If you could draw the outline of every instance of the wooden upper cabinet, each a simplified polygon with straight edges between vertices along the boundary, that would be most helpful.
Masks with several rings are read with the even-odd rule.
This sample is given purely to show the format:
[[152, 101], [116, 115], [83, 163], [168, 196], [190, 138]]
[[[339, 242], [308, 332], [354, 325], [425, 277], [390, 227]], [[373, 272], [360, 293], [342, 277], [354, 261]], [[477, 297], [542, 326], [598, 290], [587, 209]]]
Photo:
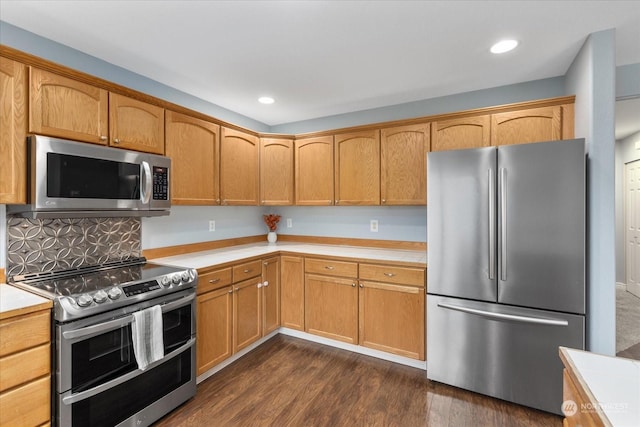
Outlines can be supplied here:
[[110, 137], [109, 144], [116, 147], [158, 154], [165, 154], [165, 144], [164, 109], [138, 100], [114, 93], [109, 93], [109, 121]]
[[26, 98], [27, 94], [27, 69], [25, 65], [5, 58], [0, 57], [0, 114], [0, 204], [21, 204], [26, 203], [26, 187], [27, 167], [26, 154], [27, 106]]
[[219, 187], [220, 149], [220, 126], [210, 122], [167, 110], [166, 115], [166, 155], [172, 159], [172, 203], [186, 205], [218, 205], [220, 201]]
[[334, 135], [335, 187], [335, 205], [380, 205], [380, 130], [358, 132]]
[[294, 144], [295, 150], [295, 205], [332, 205], [334, 198], [334, 144], [332, 136], [297, 139]]
[[29, 122], [29, 132], [39, 134], [105, 145], [108, 139], [108, 92], [103, 89], [32, 67], [30, 67]]
[[259, 137], [243, 132], [223, 127], [221, 131], [220, 192], [223, 205], [259, 205]]
[[552, 106], [493, 114], [491, 117], [491, 145], [495, 146], [547, 141], [558, 140], [562, 138], [562, 106]]
[[486, 147], [490, 145], [490, 128], [491, 120], [490, 115], [483, 115], [479, 116], [469, 117], [437, 121], [432, 123], [432, 132], [431, 151], [439, 151]]
[[261, 138], [260, 143], [260, 199], [262, 205], [292, 205], [294, 198], [294, 139]]
[[381, 129], [381, 178], [380, 182], [381, 200], [381, 205], [426, 205], [426, 156], [430, 146], [430, 124], [424, 124], [410, 125]]

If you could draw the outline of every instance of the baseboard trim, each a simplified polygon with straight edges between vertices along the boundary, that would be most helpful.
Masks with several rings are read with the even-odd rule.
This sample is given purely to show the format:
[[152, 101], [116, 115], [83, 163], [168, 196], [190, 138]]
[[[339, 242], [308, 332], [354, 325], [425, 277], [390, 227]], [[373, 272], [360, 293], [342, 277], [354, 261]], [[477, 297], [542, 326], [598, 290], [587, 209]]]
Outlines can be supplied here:
[[636, 284], [638, 283], [634, 284], [627, 284], [626, 287], [627, 292], [629, 292], [634, 295], [640, 298], [640, 284]]
[[616, 282], [616, 289], [625, 290], [626, 292], [627, 286], [625, 283], [620, 282]]

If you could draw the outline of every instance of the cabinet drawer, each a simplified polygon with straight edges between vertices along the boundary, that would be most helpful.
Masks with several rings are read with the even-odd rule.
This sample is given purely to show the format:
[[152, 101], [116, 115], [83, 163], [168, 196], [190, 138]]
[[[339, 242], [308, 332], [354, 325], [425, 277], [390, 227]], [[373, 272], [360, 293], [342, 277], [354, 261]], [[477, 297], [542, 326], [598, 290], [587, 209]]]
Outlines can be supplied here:
[[206, 293], [206, 292], [226, 286], [232, 283], [232, 268], [226, 268], [201, 274], [198, 278], [198, 288], [197, 293], [200, 294]]
[[422, 287], [425, 286], [425, 270], [418, 268], [391, 266], [367, 264], [360, 264], [360, 270], [359, 275], [360, 279], [367, 280], [392, 283], [413, 285]]
[[31, 382], [22, 386], [0, 394], [0, 425], [5, 426], [34, 426], [44, 424], [50, 420], [50, 375], [35, 381]]
[[325, 275], [347, 277], [352, 277], [354, 278], [358, 276], [358, 264], [354, 262], [337, 261], [328, 259], [321, 259], [307, 258], [305, 261], [305, 272]]
[[238, 265], [233, 267], [233, 282], [235, 283], [251, 278], [261, 275], [262, 271], [262, 263], [261, 259], [256, 261], [250, 262]]
[[21, 316], [4, 320], [0, 322], [0, 357], [22, 350], [46, 343], [50, 342], [50, 311], [44, 311], [36, 314]]
[[21, 352], [0, 358], [0, 392], [1, 392], [50, 373], [50, 345], [46, 344]]

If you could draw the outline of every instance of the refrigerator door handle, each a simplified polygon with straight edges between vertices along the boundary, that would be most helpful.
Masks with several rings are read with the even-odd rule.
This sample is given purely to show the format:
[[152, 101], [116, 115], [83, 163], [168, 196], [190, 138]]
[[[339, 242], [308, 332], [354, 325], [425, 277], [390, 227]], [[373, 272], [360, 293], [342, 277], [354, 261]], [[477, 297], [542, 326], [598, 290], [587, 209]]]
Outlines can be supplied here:
[[500, 280], [505, 281], [507, 280], [507, 238], [506, 233], [507, 209], [507, 183], [506, 168], [500, 168], [499, 182], [500, 212], [500, 266]]
[[495, 231], [496, 217], [496, 191], [494, 181], [494, 171], [490, 168], [488, 171], [488, 199], [489, 209], [488, 207], [489, 225], [488, 229], [489, 235], [489, 272], [488, 276], [490, 280], [495, 279], [496, 270], [496, 235]]
[[480, 316], [491, 319], [502, 320], [525, 323], [529, 323], [553, 326], [568, 326], [568, 321], [563, 319], [554, 319], [528, 316], [524, 316], [501, 313], [492, 312], [466, 307], [450, 304], [438, 302], [436, 306], [443, 308]]

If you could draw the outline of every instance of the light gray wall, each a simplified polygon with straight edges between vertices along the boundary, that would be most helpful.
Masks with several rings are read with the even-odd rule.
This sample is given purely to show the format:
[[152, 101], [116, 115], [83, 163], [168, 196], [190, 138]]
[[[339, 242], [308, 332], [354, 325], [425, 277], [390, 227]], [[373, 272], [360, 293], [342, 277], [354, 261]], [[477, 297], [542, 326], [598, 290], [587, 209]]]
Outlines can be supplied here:
[[616, 68], [616, 99], [634, 98], [640, 96], [640, 63], [636, 64], [631, 64], [620, 66]]
[[615, 215], [614, 211], [615, 149], [614, 129], [615, 103], [615, 29], [590, 34], [566, 74], [567, 93], [576, 93], [575, 118], [575, 135], [586, 139], [588, 147], [588, 215], [587, 294], [587, 350], [615, 356]]
[[616, 282], [622, 283], [626, 283], [625, 260], [625, 200], [624, 196], [625, 184], [624, 178], [625, 164], [633, 161], [640, 160], [640, 148], [636, 148], [636, 144], [640, 145], [640, 132], [638, 132], [616, 142], [615, 161], [615, 177], [616, 183], [615, 188], [616, 236]]

